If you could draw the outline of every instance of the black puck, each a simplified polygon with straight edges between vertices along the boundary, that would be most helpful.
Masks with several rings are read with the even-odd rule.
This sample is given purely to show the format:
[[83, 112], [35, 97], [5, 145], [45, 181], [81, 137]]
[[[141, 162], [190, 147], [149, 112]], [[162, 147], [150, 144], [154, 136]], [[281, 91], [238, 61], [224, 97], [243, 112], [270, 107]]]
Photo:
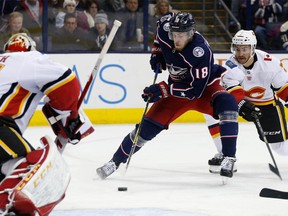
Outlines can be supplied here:
[[127, 191], [129, 189], [126, 187], [118, 187], [118, 191]]

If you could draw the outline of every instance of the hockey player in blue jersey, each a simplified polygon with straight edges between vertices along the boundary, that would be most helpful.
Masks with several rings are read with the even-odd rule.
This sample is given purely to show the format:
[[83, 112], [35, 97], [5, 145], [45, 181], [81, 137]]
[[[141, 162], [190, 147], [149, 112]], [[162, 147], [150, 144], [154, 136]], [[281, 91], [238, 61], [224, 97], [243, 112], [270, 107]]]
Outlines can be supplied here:
[[[144, 117], [134, 153], [141, 149], [146, 142], [151, 140], [163, 130], [168, 128], [169, 124], [186, 112], [190, 110], [194, 110], [211, 115], [220, 120], [220, 128], [223, 148], [222, 149], [225, 158], [221, 165], [220, 176], [232, 177], [236, 151], [236, 144], [238, 132], [238, 110], [235, 98], [224, 89], [219, 83], [221, 74], [226, 70], [219, 65], [214, 64], [213, 53], [208, 43], [202, 35], [195, 30], [195, 22], [193, 16], [189, 13], [176, 13], [168, 13], [159, 20], [157, 24], [157, 32], [152, 49], [150, 64], [154, 71], [159, 64], [162, 70], [168, 69], [169, 73], [168, 82], [163, 81], [145, 88], [142, 96], [144, 101], [154, 103]], [[121, 163], [126, 163], [139, 125], [138, 124], [124, 139], [110, 161], [97, 169], [97, 173], [103, 180], [115, 172]]]

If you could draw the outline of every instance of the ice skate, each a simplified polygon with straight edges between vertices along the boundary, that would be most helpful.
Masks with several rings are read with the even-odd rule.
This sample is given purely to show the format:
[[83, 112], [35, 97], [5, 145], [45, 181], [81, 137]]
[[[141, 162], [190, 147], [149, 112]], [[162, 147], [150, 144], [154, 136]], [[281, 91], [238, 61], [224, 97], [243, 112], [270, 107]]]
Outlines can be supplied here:
[[221, 162], [221, 166], [220, 175], [226, 177], [232, 178], [233, 174], [234, 163], [236, 162], [236, 158], [234, 157], [224, 157], [223, 161]]
[[102, 167], [97, 168], [96, 171], [99, 177], [103, 180], [105, 179], [117, 170], [118, 167], [116, 166], [115, 162], [111, 160], [112, 161], [110, 161], [102, 166]]
[[[210, 174], [211, 173], [217, 174], [220, 173], [221, 165], [222, 160], [223, 162], [224, 156], [222, 153], [216, 153], [214, 157], [208, 160], [209, 170]], [[235, 164], [234, 163], [233, 172], [237, 172], [237, 169]]]

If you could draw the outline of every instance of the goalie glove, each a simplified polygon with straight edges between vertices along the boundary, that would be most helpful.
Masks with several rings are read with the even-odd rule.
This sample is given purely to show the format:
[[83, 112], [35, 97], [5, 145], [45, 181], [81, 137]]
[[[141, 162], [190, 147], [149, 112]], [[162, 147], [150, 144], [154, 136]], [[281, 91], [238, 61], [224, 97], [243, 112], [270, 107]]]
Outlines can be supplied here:
[[68, 142], [72, 144], [77, 144], [80, 140], [88, 135], [94, 131], [92, 124], [89, 120], [85, 113], [80, 109], [79, 112], [78, 116], [74, 119], [69, 119], [70, 113], [70, 111], [62, 111], [55, 109], [48, 104], [50, 103], [46, 103], [43, 107], [42, 110], [50, 125], [54, 133], [57, 137], [55, 143], [57, 144], [58, 148], [58, 149], [63, 151], [63, 149]]
[[262, 114], [260, 109], [252, 103], [244, 99], [238, 103], [238, 107], [239, 115], [245, 119], [245, 120], [249, 121], [253, 121], [255, 118], [256, 115], [259, 119], [260, 118]]
[[163, 98], [167, 98], [169, 96], [169, 92], [168, 85], [163, 81], [157, 84], [154, 84], [150, 86], [145, 88], [143, 91], [142, 97], [146, 103], [148, 101], [153, 103]]
[[67, 132], [68, 138], [68, 142], [72, 144], [77, 144], [81, 139], [81, 135], [78, 129], [83, 125], [83, 121], [80, 119], [80, 115], [79, 115], [74, 119], [69, 119], [66, 127], [65, 128]]

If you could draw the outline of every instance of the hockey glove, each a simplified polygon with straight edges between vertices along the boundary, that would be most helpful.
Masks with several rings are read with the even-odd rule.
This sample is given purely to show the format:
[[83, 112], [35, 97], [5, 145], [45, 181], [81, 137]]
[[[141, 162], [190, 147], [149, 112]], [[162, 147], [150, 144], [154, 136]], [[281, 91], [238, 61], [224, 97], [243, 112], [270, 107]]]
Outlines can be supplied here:
[[158, 72], [159, 73], [163, 72], [161, 71], [163, 70], [161, 69], [166, 70], [166, 62], [162, 53], [161, 49], [158, 44], [153, 44], [152, 50], [151, 53], [150, 62], [151, 68], [154, 72], [156, 69], [158, 64], [162, 65], [161, 66]]
[[77, 118], [73, 119], [69, 119], [68, 122], [67, 126], [64, 128], [66, 129], [69, 140], [69, 143], [73, 144], [77, 144], [81, 139], [81, 133], [77, 130], [82, 126], [83, 122], [83, 121], [80, 120], [80, 116], [78, 114]]
[[152, 103], [153, 103], [163, 98], [167, 98], [169, 96], [169, 92], [168, 85], [163, 81], [157, 84], [154, 84], [150, 86], [145, 88], [143, 91], [142, 97], [146, 103], [148, 101]]
[[55, 135], [58, 136], [62, 136], [62, 137], [67, 139], [69, 143], [75, 144], [78, 143], [81, 138], [81, 134], [76, 131], [81, 127], [83, 123], [80, 119], [79, 115], [74, 119], [69, 119], [70, 113], [70, 111], [63, 111], [57, 110], [51, 107], [50, 104], [46, 103], [43, 107], [42, 110], [44, 114], [52, 128]]
[[249, 121], [253, 121], [255, 118], [256, 115], [259, 119], [260, 118], [262, 114], [261, 115], [261, 110], [256, 106], [252, 103], [244, 99], [238, 103], [238, 107], [239, 115], [245, 119], [245, 120]]

